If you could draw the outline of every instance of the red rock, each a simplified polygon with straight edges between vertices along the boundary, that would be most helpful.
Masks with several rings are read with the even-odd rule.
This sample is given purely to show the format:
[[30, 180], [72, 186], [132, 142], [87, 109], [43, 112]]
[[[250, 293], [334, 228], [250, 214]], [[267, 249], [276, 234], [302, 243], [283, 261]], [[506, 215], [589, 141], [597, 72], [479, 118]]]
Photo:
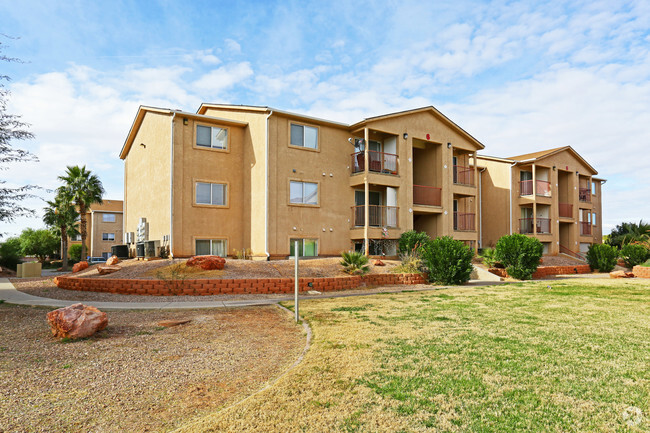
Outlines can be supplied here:
[[633, 272], [628, 272], [620, 270], [621, 271], [616, 271], [610, 272], [610, 278], [633, 278], [634, 276]]
[[625, 272], [626, 278], [634, 278], [635, 276], [633, 272]]
[[167, 327], [172, 327], [177, 326], [188, 323], [192, 320], [190, 319], [187, 319], [183, 320], [165, 320], [158, 322], [158, 326]]
[[119, 258], [116, 256], [112, 256], [106, 261], [106, 265], [110, 266], [115, 265], [120, 262]]
[[209, 255], [203, 255], [201, 256], [194, 256], [189, 259], [186, 263], [187, 266], [194, 267], [198, 267], [205, 270], [222, 270], [225, 265], [225, 259], [219, 256]]
[[98, 266], [98, 273], [101, 275], [105, 275], [113, 273], [118, 271], [122, 269], [122, 267], [120, 266], [115, 265], [111, 266]]
[[76, 339], [89, 337], [96, 332], [105, 329], [108, 323], [107, 315], [96, 308], [79, 303], [52, 311], [47, 314], [47, 319], [50, 325], [52, 332], [55, 337]]
[[82, 261], [73, 265], [72, 272], [75, 273], [83, 270], [88, 268], [89, 266], [88, 262], [84, 261]]
[[374, 266], [385, 266], [385, 263], [380, 260], [376, 260], [374, 263]]

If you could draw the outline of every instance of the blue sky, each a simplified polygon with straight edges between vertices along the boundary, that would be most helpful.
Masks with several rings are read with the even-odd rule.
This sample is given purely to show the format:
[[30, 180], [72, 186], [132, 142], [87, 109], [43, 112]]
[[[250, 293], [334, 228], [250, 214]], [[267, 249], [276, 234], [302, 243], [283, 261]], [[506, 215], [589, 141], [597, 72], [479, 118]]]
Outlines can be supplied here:
[[[204, 102], [264, 105], [350, 123], [369, 116], [428, 105], [436, 107], [486, 145], [485, 155], [508, 156], [567, 145], [575, 147], [608, 181], [604, 187], [604, 233], [622, 221], [650, 220], [650, 158], [647, 151], [650, 140], [650, 1], [492, 1], [389, 1], [381, 2], [247, 1], [175, 1], [45, 2], [0, 0], [0, 32], [21, 39], [0, 38], [5, 55], [21, 58], [29, 63], [2, 64], [2, 72], [12, 76], [10, 112], [23, 115], [37, 139], [19, 145], [37, 154], [41, 162], [15, 165], [1, 173], [7, 182], [55, 188], [66, 164], [85, 164], [103, 180], [109, 198], [123, 198], [123, 166], [118, 154], [139, 104], [194, 111]], [[27, 226], [42, 227], [39, 217], [0, 225], [0, 232], [15, 234]], [[29, 203], [40, 211], [44, 202], [35, 200]]]

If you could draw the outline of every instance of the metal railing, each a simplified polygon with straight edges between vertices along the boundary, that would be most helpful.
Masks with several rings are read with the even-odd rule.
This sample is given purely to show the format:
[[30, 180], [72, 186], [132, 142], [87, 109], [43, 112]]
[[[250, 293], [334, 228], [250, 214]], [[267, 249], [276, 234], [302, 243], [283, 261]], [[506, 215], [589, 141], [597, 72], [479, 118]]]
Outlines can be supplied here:
[[583, 261], [586, 261], [586, 257], [584, 254], [570, 250], [569, 248], [565, 246], [560, 244], [559, 249], [560, 249], [560, 253], [565, 254]]
[[[368, 208], [369, 226], [374, 227], [389, 227], [393, 228], [398, 227], [398, 207], [392, 206], [369, 205]], [[365, 223], [365, 205], [352, 206], [352, 223], [353, 227], [364, 227]]]
[[418, 205], [441, 206], [441, 188], [428, 186], [418, 185], [413, 185], [413, 203]]
[[475, 213], [466, 213], [454, 212], [454, 217], [453, 226], [454, 230], [459, 231], [475, 231]]
[[[550, 182], [542, 180], [536, 180], [536, 189], [535, 194], [538, 196], [551, 197], [551, 186]], [[533, 195], [533, 180], [524, 180], [520, 182], [520, 196], [524, 196]]]
[[579, 200], [580, 202], [591, 203], [591, 192], [590, 188], [579, 188]]
[[592, 233], [592, 227], [590, 222], [580, 222], [580, 235], [591, 235]]
[[453, 168], [453, 183], [460, 185], [467, 185], [474, 186], [474, 167], [468, 167], [464, 166], [454, 165]]
[[[369, 171], [379, 173], [397, 175], [398, 173], [398, 155], [389, 153], [368, 150]], [[362, 151], [351, 154], [351, 165], [352, 173], [356, 173], [365, 171], [365, 159], [364, 152]]]
[[550, 233], [550, 218], [537, 218], [535, 223], [535, 218], [520, 218], [520, 233], [525, 234], [531, 234], [535, 233], [540, 234], [545, 234]]
[[573, 205], [571, 204], [563, 203], [559, 203], [559, 216], [565, 218], [573, 218]]

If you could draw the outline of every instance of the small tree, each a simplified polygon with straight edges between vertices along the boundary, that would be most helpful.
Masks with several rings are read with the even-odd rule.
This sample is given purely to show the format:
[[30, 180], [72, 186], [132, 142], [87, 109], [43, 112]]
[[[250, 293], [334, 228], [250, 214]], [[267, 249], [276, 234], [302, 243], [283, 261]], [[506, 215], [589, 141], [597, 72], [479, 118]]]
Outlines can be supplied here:
[[51, 255], [59, 248], [59, 240], [52, 231], [45, 229], [36, 230], [29, 228], [23, 230], [19, 238], [23, 255], [31, 255], [36, 256], [41, 263], [44, 262], [46, 257]]
[[426, 245], [430, 240], [430, 238], [426, 232], [417, 232], [412, 230], [402, 233], [398, 242], [398, 248], [400, 254], [410, 253], [414, 250], [418, 250]]
[[422, 257], [429, 273], [429, 280], [433, 282], [445, 284], [461, 284], [468, 281], [473, 270], [472, 261], [473, 254], [471, 249], [461, 241], [445, 236], [428, 241], [421, 251]]
[[621, 258], [625, 261], [626, 266], [630, 268], [643, 263], [650, 258], [650, 251], [644, 245], [637, 243], [630, 243], [623, 246], [620, 253]]
[[79, 262], [81, 259], [82, 245], [80, 244], [74, 244], [70, 246], [68, 250], [68, 254], [71, 260], [75, 262]]
[[19, 238], [13, 237], [8, 239], [0, 245], [0, 266], [2, 266], [13, 270], [17, 270], [17, 264], [21, 263], [22, 253], [21, 243]]
[[614, 247], [604, 244], [593, 244], [589, 247], [586, 258], [588, 263], [593, 270], [598, 270], [601, 272], [610, 272], [616, 265], [618, 257], [618, 250]]
[[497, 261], [504, 265], [508, 274], [514, 278], [522, 280], [527, 280], [532, 278], [532, 274], [536, 271], [543, 253], [543, 244], [537, 239], [521, 234], [513, 234], [501, 237], [496, 244], [496, 250], [495, 257]]
[[650, 224], [644, 223], [641, 219], [638, 224], [623, 222], [615, 227], [607, 238], [606, 243], [619, 249], [629, 243], [647, 241], [650, 237]]

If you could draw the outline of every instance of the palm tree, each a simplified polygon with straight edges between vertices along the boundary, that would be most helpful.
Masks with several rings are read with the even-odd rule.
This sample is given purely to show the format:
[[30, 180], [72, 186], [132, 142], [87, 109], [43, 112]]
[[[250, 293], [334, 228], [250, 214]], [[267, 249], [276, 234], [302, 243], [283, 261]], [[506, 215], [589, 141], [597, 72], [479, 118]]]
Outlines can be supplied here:
[[80, 230], [82, 245], [81, 255], [82, 259], [86, 257], [86, 246], [87, 228], [86, 211], [94, 203], [102, 204], [102, 197], [105, 192], [101, 182], [98, 177], [87, 170], [85, 166], [81, 167], [77, 166], [68, 166], [64, 176], [60, 176], [57, 178], [65, 184], [57, 189], [67, 201], [74, 203], [77, 206], [80, 217]]
[[68, 237], [78, 235], [77, 224], [77, 219], [79, 215], [75, 208], [74, 204], [69, 201], [61, 194], [57, 194], [53, 201], [47, 201], [48, 206], [44, 208], [44, 213], [43, 220], [46, 225], [53, 228], [57, 236], [61, 236], [61, 249], [62, 267], [63, 271], [67, 271], [68, 261], [67, 251], [68, 249]]

